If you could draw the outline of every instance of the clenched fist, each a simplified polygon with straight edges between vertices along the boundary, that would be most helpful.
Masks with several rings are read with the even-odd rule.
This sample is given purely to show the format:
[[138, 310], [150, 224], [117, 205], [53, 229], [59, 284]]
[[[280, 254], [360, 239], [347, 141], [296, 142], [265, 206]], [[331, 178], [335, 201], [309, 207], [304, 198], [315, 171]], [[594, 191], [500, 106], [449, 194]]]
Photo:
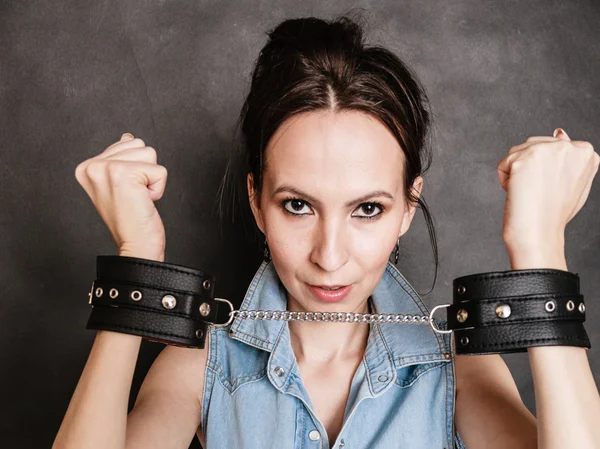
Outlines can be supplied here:
[[166, 243], [164, 226], [154, 203], [162, 197], [166, 185], [167, 169], [157, 163], [157, 154], [155, 149], [145, 145], [144, 141], [126, 132], [118, 142], [111, 145], [98, 155], [82, 162], [75, 169], [75, 178], [88, 194], [101, 217], [109, 229], [116, 243], [120, 255], [164, 261], [164, 252]]

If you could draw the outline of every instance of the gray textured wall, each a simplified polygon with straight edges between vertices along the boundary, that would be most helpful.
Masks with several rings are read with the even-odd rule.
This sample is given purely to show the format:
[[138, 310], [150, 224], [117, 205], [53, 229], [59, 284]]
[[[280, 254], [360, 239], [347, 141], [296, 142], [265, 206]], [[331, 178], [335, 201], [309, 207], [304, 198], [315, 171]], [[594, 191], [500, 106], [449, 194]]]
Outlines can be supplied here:
[[[0, 446], [7, 448], [48, 448], [57, 431], [92, 344], [94, 333], [83, 329], [90, 311], [86, 297], [95, 272], [95, 254], [115, 254], [113, 239], [74, 176], [74, 167], [130, 131], [158, 150], [159, 162], [170, 170], [166, 193], [157, 205], [167, 229], [167, 261], [198, 267], [217, 275], [216, 295], [240, 301], [258, 262], [236, 227], [225, 227], [222, 234], [212, 207], [254, 58], [265, 41], [265, 31], [285, 18], [309, 15], [330, 17], [362, 6], [370, 23], [369, 40], [390, 46], [414, 68], [428, 90], [435, 113], [435, 162], [425, 179], [424, 195], [437, 221], [441, 267], [435, 289], [424, 298], [429, 306], [450, 301], [452, 279], [466, 273], [510, 269], [501, 234], [505, 194], [499, 185], [494, 166], [510, 148], [532, 135], [550, 135], [555, 127], [563, 127], [571, 137], [600, 145], [597, 121], [600, 114], [599, 78], [600, 6], [596, 1], [460, 1], [456, 0], [331, 2], [313, 1], [140, 1], [136, 0], [10, 1], [0, 2], [0, 249], [0, 403]], [[600, 382], [600, 307], [596, 293], [600, 290], [600, 227], [600, 181], [596, 180], [585, 207], [566, 228], [567, 260], [570, 270], [579, 273], [588, 308], [587, 328], [593, 347], [588, 353], [596, 379]], [[433, 264], [425, 224], [419, 211], [405, 240], [400, 268], [419, 292], [429, 291], [433, 278]], [[526, 354], [505, 356], [528, 407], [534, 411], [533, 385]], [[163, 346], [144, 341], [132, 389], [132, 404], [146, 371]]]

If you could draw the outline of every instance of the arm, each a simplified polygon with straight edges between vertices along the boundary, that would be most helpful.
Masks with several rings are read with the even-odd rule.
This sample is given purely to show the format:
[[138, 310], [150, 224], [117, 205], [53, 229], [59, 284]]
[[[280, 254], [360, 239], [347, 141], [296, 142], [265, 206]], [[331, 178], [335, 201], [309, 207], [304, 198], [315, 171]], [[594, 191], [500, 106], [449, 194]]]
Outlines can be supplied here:
[[188, 449], [195, 433], [199, 435], [201, 443], [204, 444], [200, 433], [202, 396], [206, 363], [207, 347], [200, 349], [167, 346], [161, 352], [152, 365], [141, 387], [134, 407], [129, 414], [127, 422], [127, 449], [150, 449], [175, 448]]
[[207, 350], [166, 346], [153, 363], [141, 387], [134, 408], [127, 416], [128, 401], [133, 374], [140, 344], [141, 337], [99, 330], [92, 350], [53, 445], [51, 449], [82, 448], [115, 448], [128, 449], [175, 448], [187, 449], [200, 425], [202, 393]]
[[[468, 448], [538, 448], [549, 449], [560, 448], [595, 449], [600, 447], [600, 397], [591, 372], [585, 348], [563, 346], [529, 347], [528, 353], [531, 366], [535, 391], [537, 422], [523, 404], [513, 379], [505, 363], [499, 355], [457, 356], [455, 361], [457, 389], [456, 410], [456, 421], [457, 429]], [[513, 251], [509, 250], [512, 269], [541, 268], [553, 268], [567, 270], [564, 256], [545, 255], [534, 251]]]
[[92, 448], [125, 448], [125, 440], [128, 400], [135, 366], [142, 337], [100, 330], [96, 335], [92, 348], [57, 435], [51, 449]]
[[[544, 449], [559, 448], [596, 449], [600, 448], [600, 396], [591, 371], [585, 348], [568, 346], [529, 347], [528, 352], [534, 382], [538, 428], [539, 447]], [[513, 269], [542, 268], [552, 268], [568, 271], [562, 243], [550, 247], [549, 255], [538, 251], [525, 251], [508, 249]], [[562, 248], [556, 251], [552, 248]]]
[[[87, 361], [53, 445], [52, 449], [88, 448], [119, 449], [166, 447], [187, 449], [200, 422], [200, 408], [206, 362], [207, 349], [183, 348], [167, 345], [154, 361], [141, 387], [133, 410], [127, 414], [131, 385], [142, 337], [99, 329]], [[135, 253], [140, 257], [163, 261], [163, 257], [157, 257], [153, 254]]]

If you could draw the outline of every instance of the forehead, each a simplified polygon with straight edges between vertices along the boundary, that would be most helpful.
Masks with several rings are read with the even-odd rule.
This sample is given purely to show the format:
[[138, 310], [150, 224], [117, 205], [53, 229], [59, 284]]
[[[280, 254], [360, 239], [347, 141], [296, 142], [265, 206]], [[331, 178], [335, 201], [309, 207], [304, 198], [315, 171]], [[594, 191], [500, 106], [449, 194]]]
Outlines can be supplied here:
[[312, 191], [338, 189], [342, 188], [350, 194], [375, 187], [388, 189], [395, 192], [402, 181], [402, 151], [396, 139], [389, 129], [377, 118], [369, 114], [358, 111], [333, 112], [328, 110], [303, 113], [293, 116], [281, 125], [271, 139], [266, 151], [266, 171], [265, 182], [268, 178], [275, 186], [282, 183], [294, 183], [294, 185]]

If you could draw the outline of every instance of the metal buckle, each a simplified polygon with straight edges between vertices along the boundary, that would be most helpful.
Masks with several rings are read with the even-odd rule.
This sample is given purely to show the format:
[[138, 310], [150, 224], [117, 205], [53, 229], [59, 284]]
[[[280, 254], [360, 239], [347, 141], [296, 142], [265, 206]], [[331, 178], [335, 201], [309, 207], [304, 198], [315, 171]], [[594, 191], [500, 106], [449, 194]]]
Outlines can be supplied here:
[[223, 298], [216, 298], [215, 296], [214, 301], [224, 302], [228, 304], [230, 308], [229, 319], [226, 323], [221, 324], [215, 323], [212, 325], [215, 327], [223, 327], [227, 326], [233, 322], [234, 318], [234, 313], [233, 315], [234, 309], [233, 304], [229, 301]]
[[447, 334], [452, 333], [452, 330], [444, 330], [440, 329], [434, 325], [433, 318], [434, 314], [437, 309], [445, 307], [448, 307], [452, 304], [444, 304], [436, 306], [431, 310], [428, 321], [431, 327], [434, 331], [435, 332], [442, 334]]

